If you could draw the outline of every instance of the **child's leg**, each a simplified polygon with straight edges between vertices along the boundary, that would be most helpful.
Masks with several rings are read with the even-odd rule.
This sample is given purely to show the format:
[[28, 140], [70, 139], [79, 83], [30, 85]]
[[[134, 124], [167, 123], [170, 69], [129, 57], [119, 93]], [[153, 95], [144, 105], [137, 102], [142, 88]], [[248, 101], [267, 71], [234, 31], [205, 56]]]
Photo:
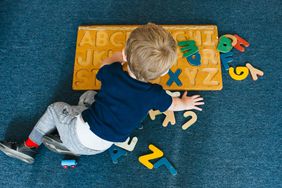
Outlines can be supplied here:
[[[42, 144], [42, 140], [43, 136], [55, 130], [56, 128], [56, 120], [54, 119], [57, 119], [60, 112], [58, 111], [62, 111], [61, 112], [62, 115], [64, 113], [63, 109], [66, 104], [66, 103], [59, 102], [49, 105], [48, 107], [44, 114], [42, 116], [37, 123], [30, 134], [26, 142], [24, 143], [28, 146], [36, 145], [38, 146]], [[60, 107], [62, 110], [58, 110]]]
[[[32, 131], [28, 138], [24, 144], [20, 144], [12, 142], [2, 141], [0, 143], [0, 150], [9, 156], [16, 158], [28, 163], [33, 163], [35, 156], [37, 152], [37, 148], [42, 144], [42, 139], [44, 135], [49, 133], [53, 131], [57, 128], [61, 130], [63, 126], [65, 130], [68, 131], [68, 126], [75, 117], [77, 115], [86, 107], [72, 107], [66, 103], [58, 102], [48, 106], [47, 110], [39, 120]], [[58, 131], [61, 132], [63, 131]]]
[[97, 92], [93, 91], [85, 91], [79, 100], [79, 106], [71, 106], [66, 103], [61, 102], [57, 102], [50, 105], [48, 107], [46, 111], [37, 123], [33, 129], [25, 143], [27, 147], [37, 147], [42, 144], [42, 140], [43, 136], [55, 130], [56, 128], [56, 124], [63, 123], [69, 123], [72, 118], [82, 112], [85, 108], [90, 106], [94, 101], [94, 96], [95, 96]]
[[42, 140], [43, 136], [52, 132], [57, 128], [60, 134], [60, 129], [62, 125], [70, 125], [72, 120], [80, 113], [85, 109], [86, 109], [86, 107], [78, 106], [70, 106], [69, 104], [62, 102], [57, 102], [48, 106], [47, 110], [37, 123], [30, 134], [27, 141], [26, 142], [27, 145], [32, 141], [31, 145], [35, 144], [40, 145], [42, 144]]
[[[76, 119], [74, 118], [79, 114], [85, 109], [87, 105], [77, 106], [71, 106], [65, 103], [61, 102], [57, 102], [49, 106], [46, 111], [37, 123], [27, 139], [24, 144], [20, 144], [12, 142], [0, 141], [0, 150], [9, 156], [16, 158], [28, 163], [33, 163], [35, 154], [37, 153], [37, 148], [42, 144], [42, 140], [43, 136], [51, 132], [56, 129], [58, 130], [60, 136], [63, 143], [68, 149], [77, 154], [90, 155], [100, 153], [103, 151], [97, 151], [86, 148], [79, 143], [76, 133], [75, 124]], [[91, 101], [92, 104], [96, 92], [92, 91], [87, 93], [84, 101]]]

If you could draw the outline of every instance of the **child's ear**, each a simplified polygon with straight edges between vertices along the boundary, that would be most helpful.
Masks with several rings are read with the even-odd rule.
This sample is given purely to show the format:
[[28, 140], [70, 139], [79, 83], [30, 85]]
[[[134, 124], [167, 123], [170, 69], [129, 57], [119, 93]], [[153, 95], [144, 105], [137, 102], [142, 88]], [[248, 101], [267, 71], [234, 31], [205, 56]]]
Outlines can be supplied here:
[[125, 54], [125, 50], [123, 48], [122, 53], [123, 61], [126, 62], [127, 62], [127, 58]]

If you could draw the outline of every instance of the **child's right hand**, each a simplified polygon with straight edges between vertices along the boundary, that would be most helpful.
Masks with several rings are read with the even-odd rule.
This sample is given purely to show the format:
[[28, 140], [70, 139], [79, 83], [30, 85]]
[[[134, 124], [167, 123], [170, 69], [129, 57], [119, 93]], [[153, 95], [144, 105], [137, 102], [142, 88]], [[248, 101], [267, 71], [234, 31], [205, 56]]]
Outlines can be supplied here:
[[181, 98], [173, 98], [173, 101], [171, 105], [168, 110], [175, 111], [191, 110], [194, 109], [199, 111], [203, 111], [201, 110], [203, 109], [197, 106], [204, 105], [203, 98], [198, 95], [191, 96], [187, 96], [187, 92], [186, 90]]
[[119, 52], [114, 53], [112, 56], [107, 58], [103, 60], [100, 68], [104, 66], [105, 65], [111, 64], [115, 62], [120, 62], [122, 65], [125, 61], [126, 60], [122, 51], [117, 51]]

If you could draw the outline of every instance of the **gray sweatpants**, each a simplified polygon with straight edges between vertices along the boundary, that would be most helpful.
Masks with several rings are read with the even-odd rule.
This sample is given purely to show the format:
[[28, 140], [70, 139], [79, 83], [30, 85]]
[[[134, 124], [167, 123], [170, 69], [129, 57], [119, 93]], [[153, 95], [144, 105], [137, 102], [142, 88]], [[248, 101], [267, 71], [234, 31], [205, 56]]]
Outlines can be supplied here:
[[72, 106], [66, 103], [62, 102], [57, 102], [49, 105], [46, 111], [36, 124], [29, 136], [30, 139], [35, 142], [39, 145], [42, 144], [42, 140], [43, 136], [57, 129], [61, 139], [64, 145], [71, 151], [75, 154], [82, 155], [94, 155], [103, 152], [103, 151], [94, 150], [86, 147], [80, 143], [77, 134], [75, 124], [76, 124], [77, 116], [84, 110], [94, 102], [94, 97], [96, 93], [95, 91], [86, 91], [80, 98], [79, 105], [75, 106]]

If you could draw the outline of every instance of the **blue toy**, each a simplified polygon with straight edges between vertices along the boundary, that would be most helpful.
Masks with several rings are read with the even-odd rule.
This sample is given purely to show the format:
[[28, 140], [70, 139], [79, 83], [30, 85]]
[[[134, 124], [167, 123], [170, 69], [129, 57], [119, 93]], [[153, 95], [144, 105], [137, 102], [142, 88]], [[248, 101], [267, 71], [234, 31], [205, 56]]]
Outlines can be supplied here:
[[172, 164], [166, 159], [168, 158], [163, 157], [154, 164], [154, 168], [156, 169], [163, 165], [169, 170], [171, 174], [175, 176], [177, 173], [176, 169], [172, 166]]
[[62, 160], [61, 162], [61, 166], [63, 166], [66, 170], [68, 167], [75, 168], [77, 165], [77, 161], [73, 159], [74, 160]]
[[120, 148], [114, 145], [110, 148], [109, 148], [108, 152], [109, 150], [109, 152], [113, 163], [116, 164], [118, 163], [118, 159], [122, 156], [127, 155], [127, 154], [126, 150]]
[[222, 53], [220, 54], [221, 62], [224, 67], [224, 68], [227, 72], [229, 69], [229, 64], [227, 64], [233, 61], [233, 52], [229, 51], [231, 52], [226, 53]]
[[186, 58], [189, 63], [194, 66], [198, 66], [201, 65], [201, 57], [199, 53], [200, 52], [196, 52], [196, 53], [190, 56], [189, 56]]
[[181, 73], [181, 69], [177, 69], [176, 72], [172, 72], [170, 69], [168, 73], [170, 78], [169, 79], [167, 82], [167, 85], [170, 86], [171, 86], [174, 81], [178, 86], [181, 86], [182, 84], [178, 77], [179, 77], [179, 76]]

